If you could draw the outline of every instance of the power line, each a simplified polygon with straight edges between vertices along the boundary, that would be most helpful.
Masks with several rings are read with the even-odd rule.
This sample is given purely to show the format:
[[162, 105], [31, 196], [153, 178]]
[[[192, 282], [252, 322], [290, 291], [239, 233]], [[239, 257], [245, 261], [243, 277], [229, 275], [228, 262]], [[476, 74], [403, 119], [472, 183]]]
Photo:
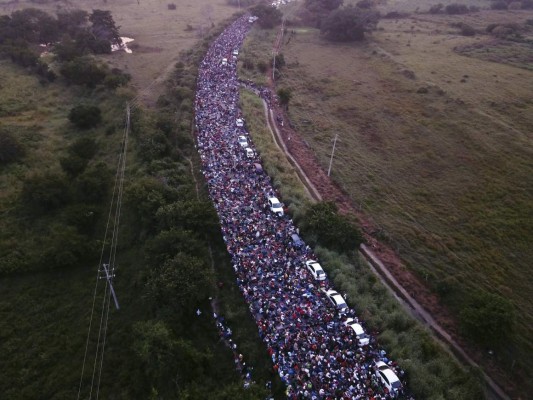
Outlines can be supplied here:
[[[114, 182], [105, 232], [98, 266], [95, 286], [84, 355], [78, 391], [78, 400], [82, 395], [85, 371], [89, 350], [89, 345], [93, 329], [93, 322], [95, 314], [98, 294], [99, 281], [105, 278], [105, 286], [102, 300], [94, 360], [88, 397], [91, 400], [94, 392], [97, 400], [99, 398], [108, 326], [111, 298], [113, 297], [116, 309], [119, 310], [119, 303], [113, 285], [116, 267], [116, 256], [118, 244], [120, 220], [127, 156], [128, 140], [131, 127], [131, 107], [127, 102], [125, 124]], [[111, 244], [108, 243], [108, 237], [111, 229]]]

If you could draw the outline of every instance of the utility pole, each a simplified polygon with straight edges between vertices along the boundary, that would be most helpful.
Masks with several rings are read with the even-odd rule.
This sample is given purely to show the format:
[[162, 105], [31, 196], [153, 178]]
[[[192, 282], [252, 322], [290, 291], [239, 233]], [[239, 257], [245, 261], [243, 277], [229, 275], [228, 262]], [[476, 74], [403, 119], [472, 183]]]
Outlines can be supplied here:
[[103, 267], [104, 276], [101, 276], [100, 279], [106, 279], [110, 289], [110, 291], [114, 301], [116, 309], [119, 310], [120, 308], [118, 302], [117, 295], [116, 297], [115, 291], [112, 284], [112, 279], [115, 277], [114, 272], [114, 267], [111, 272], [110, 274], [109, 267], [111, 265], [103, 263], [105, 264], [102, 265]]
[[332, 167], [332, 163], [336, 146], [337, 138], [338, 138], [338, 134], [336, 134], [334, 140], [332, 151], [330, 159], [330, 161], [327, 175], [330, 176], [331, 169]]

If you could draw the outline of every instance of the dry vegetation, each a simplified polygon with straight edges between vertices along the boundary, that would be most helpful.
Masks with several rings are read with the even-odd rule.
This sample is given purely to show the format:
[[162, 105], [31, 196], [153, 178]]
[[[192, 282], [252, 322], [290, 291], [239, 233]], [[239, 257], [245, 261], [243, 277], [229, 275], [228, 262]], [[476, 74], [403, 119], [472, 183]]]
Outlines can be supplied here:
[[[296, 33], [282, 49], [287, 65], [279, 85], [293, 89], [289, 117], [314, 150], [323, 168], [327, 168], [333, 135], [339, 133], [340, 140], [333, 166], [333, 177], [362, 209], [375, 220], [378, 235], [393, 245], [410, 267], [429, 283], [455, 311], [459, 312], [466, 293], [479, 288], [496, 293], [511, 300], [517, 311], [515, 334], [496, 354], [496, 363], [513, 372], [524, 371], [533, 351], [530, 332], [533, 325], [532, 288], [533, 179], [532, 148], [533, 104], [533, 73], [525, 69], [461, 55], [453, 49], [491, 39], [486, 33], [464, 37], [449, 23], [466, 22], [482, 33], [489, 23], [523, 22], [533, 16], [532, 12], [520, 11], [493, 12], [484, 11], [464, 16], [413, 14], [408, 19], [382, 20], [370, 42], [349, 45], [337, 45], [323, 42], [315, 30], [294, 28]], [[526, 381], [532, 377], [528, 372], [519, 373]]]

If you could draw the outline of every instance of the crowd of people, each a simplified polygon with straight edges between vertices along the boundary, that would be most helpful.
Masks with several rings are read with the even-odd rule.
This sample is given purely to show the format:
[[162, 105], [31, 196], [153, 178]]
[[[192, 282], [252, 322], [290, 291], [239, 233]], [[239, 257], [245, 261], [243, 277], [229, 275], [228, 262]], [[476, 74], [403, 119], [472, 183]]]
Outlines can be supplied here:
[[353, 332], [342, 323], [348, 318], [358, 318], [352, 309], [341, 313], [336, 310], [321, 289], [330, 288], [329, 280], [317, 282], [305, 267], [305, 261], [316, 258], [309, 246], [295, 246], [290, 237], [297, 229], [288, 215], [279, 216], [270, 210], [266, 199], [277, 195], [270, 178], [262, 169], [254, 165], [262, 163], [256, 152], [250, 157], [238, 139], [239, 135], [247, 138], [247, 147], [254, 148], [245, 126], [237, 126], [236, 119], [244, 119], [239, 107], [239, 82], [237, 78], [237, 54], [253, 22], [247, 16], [243, 16], [226, 29], [212, 44], [200, 66], [195, 104], [195, 119], [198, 149], [210, 195], [219, 216], [223, 237], [232, 260], [238, 285], [256, 322], [259, 335], [266, 345], [275, 370], [287, 387], [286, 393], [288, 399], [389, 399], [404, 395], [403, 388], [391, 392], [382, 383], [376, 371], [376, 361], [385, 361], [403, 381], [404, 372], [388, 359], [373, 336], [368, 345], [362, 347]]

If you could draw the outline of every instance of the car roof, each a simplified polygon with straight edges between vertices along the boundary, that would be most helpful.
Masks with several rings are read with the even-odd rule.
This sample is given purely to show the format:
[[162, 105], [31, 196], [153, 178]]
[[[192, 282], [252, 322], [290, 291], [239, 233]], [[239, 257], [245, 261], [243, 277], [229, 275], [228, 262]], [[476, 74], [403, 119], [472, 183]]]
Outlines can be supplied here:
[[353, 321], [346, 321], [348, 326], [350, 326], [354, 331], [356, 335], [361, 335], [365, 333], [364, 330], [360, 324], [351, 320]]
[[278, 201], [277, 197], [269, 197], [268, 200], [272, 202], [278, 202], [279, 204], [279, 199]]
[[380, 370], [387, 378], [389, 380], [390, 384], [394, 383], [395, 381], [399, 381], [399, 379], [395, 373], [389, 368], [381, 370]]

